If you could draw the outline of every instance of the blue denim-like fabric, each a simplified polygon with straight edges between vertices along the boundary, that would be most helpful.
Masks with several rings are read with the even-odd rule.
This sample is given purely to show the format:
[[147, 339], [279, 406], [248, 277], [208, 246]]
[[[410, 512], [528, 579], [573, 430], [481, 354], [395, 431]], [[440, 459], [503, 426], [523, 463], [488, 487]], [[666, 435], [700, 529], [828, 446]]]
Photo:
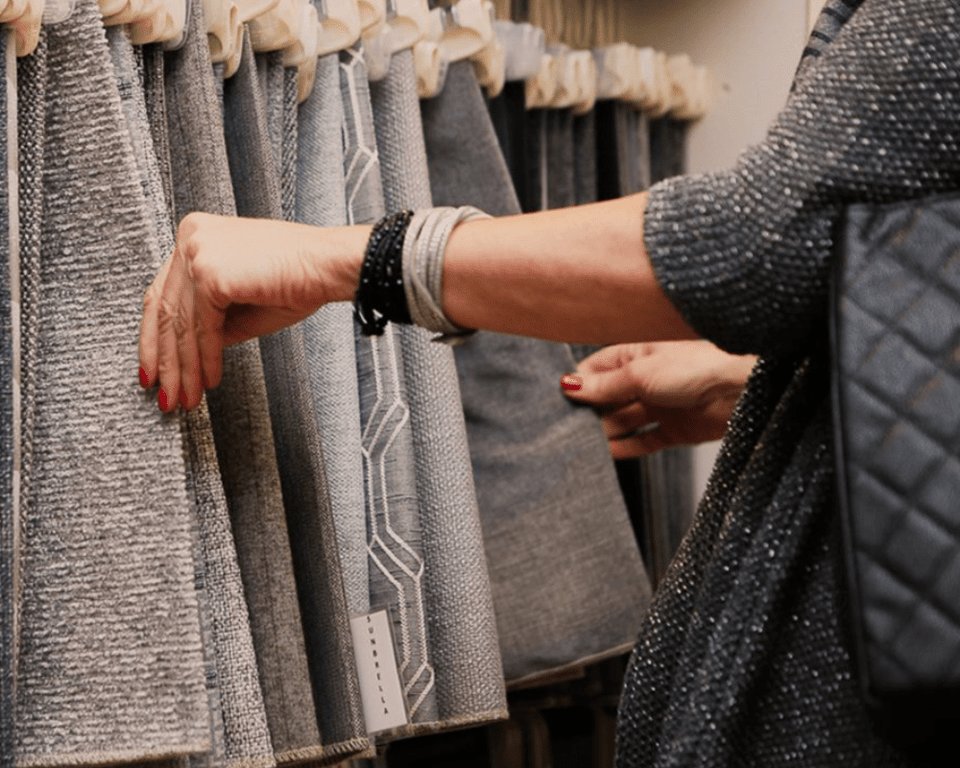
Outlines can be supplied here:
[[[197, 597], [194, 582], [192, 530], [177, 420], [161, 416], [135, 380], [140, 303], [155, 266], [158, 250], [129, 140], [99, 10], [94, 0], [80, 0], [69, 20], [46, 29], [42, 212], [34, 326], [39, 354], [33, 359], [35, 382], [28, 409], [32, 434], [31, 479], [24, 517], [21, 652], [17, 674], [16, 757], [18, 764], [90, 764], [189, 754], [209, 747], [209, 724]], [[82, 381], [92, 407], [76, 408], [76, 381]]]
[[[396, 328], [389, 325], [382, 336], [365, 337], [357, 331], [356, 343], [366, 495], [371, 607], [389, 606], [399, 653], [401, 677], [412, 723], [436, 721], [435, 672], [429, 654], [429, 632], [424, 601], [424, 563], [420, 517], [418, 508], [413, 439], [403, 364], [402, 341]], [[373, 222], [385, 214], [377, 146], [367, 76], [360, 44], [340, 54], [341, 85], [344, 110], [344, 155], [347, 210], [350, 223]]]
[[[259, 339], [292, 548], [308, 657], [315, 696], [324, 761], [339, 761], [371, 748], [363, 729], [362, 711], [350, 628], [320, 435], [314, 408], [302, 328], [299, 324]], [[232, 165], [242, 164], [244, 184], [234, 186], [239, 214], [266, 218], [292, 218], [295, 212], [297, 156], [297, 70], [284, 68], [279, 53], [262, 56], [260, 66], [267, 87], [264, 95], [266, 123], [248, 118], [228, 126], [228, 148]], [[260, 109], [246, 109], [248, 117], [260, 114]], [[247, 92], [248, 101], [257, 100], [257, 92]]]
[[[630, 647], [650, 597], [650, 588], [633, 536], [599, 421], [591, 411], [572, 405], [559, 390], [558, 379], [575, 366], [567, 345], [479, 332], [455, 350], [506, 677], [508, 681], [533, 680], [565, 668], [618, 653]], [[520, 208], [470, 63], [452, 64], [445, 89], [438, 97], [421, 103], [434, 204], [476, 206], [498, 216], [517, 213]]]
[[[506, 702], [493, 607], [456, 370], [451, 348], [432, 342], [430, 333], [412, 326], [399, 327], [412, 426], [424, 557], [424, 600], [430, 627], [429, 646], [436, 674], [437, 728], [484, 722], [506, 717]], [[412, 51], [394, 53], [386, 78], [370, 85], [385, 200], [388, 210], [430, 208], [431, 196]]]

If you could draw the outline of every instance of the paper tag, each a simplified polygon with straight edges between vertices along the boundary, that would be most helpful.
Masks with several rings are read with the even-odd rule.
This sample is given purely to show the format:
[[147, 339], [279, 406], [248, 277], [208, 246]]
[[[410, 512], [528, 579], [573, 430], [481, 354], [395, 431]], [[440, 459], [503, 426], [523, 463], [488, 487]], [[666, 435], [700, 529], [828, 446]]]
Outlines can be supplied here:
[[384, 610], [351, 619], [351, 627], [359, 680], [362, 705], [368, 735], [408, 724], [408, 720], [387, 611]]

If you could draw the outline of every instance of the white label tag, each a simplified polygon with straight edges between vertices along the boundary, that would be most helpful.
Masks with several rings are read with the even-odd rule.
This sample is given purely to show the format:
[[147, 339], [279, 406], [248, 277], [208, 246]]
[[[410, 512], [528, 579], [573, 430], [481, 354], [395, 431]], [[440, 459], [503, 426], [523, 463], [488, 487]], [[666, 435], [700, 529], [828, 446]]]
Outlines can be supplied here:
[[360, 687], [361, 698], [367, 732], [371, 734], [405, 725], [409, 722], [399, 675], [387, 611], [384, 610], [351, 619], [351, 627]]

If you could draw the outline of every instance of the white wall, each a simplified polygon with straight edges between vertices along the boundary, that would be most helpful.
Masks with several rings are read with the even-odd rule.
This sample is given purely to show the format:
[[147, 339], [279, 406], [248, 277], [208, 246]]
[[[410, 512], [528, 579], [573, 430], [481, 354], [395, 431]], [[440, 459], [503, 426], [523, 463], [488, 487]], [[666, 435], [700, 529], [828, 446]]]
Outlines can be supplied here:
[[[623, 0], [621, 11], [624, 38], [639, 45], [649, 45], [669, 53], [688, 53], [696, 63], [708, 66], [721, 86], [712, 111], [691, 129], [688, 150], [688, 170], [693, 173], [722, 169], [731, 165], [742, 150], [760, 140], [785, 102], [795, 69], [806, 41], [811, 15], [815, 16], [825, 0]], [[698, 495], [702, 492], [716, 455], [718, 443], [697, 448], [694, 455], [695, 482]]]

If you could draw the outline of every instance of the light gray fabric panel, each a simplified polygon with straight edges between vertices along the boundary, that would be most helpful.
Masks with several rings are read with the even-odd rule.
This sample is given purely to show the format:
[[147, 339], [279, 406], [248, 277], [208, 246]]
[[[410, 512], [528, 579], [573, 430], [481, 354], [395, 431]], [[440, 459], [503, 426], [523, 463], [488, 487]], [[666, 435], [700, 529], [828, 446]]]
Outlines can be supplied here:
[[[347, 301], [325, 306], [301, 323], [318, 427], [323, 438], [323, 454], [328, 476], [328, 489], [335, 522], [338, 547], [349, 616], [359, 616], [369, 612], [370, 604], [359, 399], [352, 313], [352, 307]], [[296, 220], [316, 226], [341, 226], [347, 224], [343, 139], [343, 105], [340, 93], [339, 57], [336, 53], [319, 58], [313, 92], [299, 110], [299, 119]]]
[[[187, 485], [197, 518], [200, 559], [197, 573], [207, 598], [208, 629], [204, 634], [212, 741], [210, 752], [190, 758], [193, 768], [217, 768], [223, 767], [266, 768], [274, 764], [242, 580], [217, 458], [208, 408], [205, 399], [198, 408], [179, 416], [187, 474]], [[176, 150], [188, 152], [192, 146], [183, 138], [192, 135], [183, 119], [191, 114], [202, 120], [210, 108], [204, 97], [208, 67], [206, 35], [190, 33], [182, 49], [167, 55], [166, 67], [160, 46], [145, 46], [143, 70], [146, 110], [163, 196], [153, 204], [164, 207], [168, 218], [160, 233], [163, 256], [173, 248], [173, 186], [168, 119], [181, 121]], [[201, 8], [192, 8], [191, 29], [203, 29], [197, 16]], [[169, 116], [165, 83], [167, 78], [172, 90]], [[199, 105], [194, 112], [190, 104]]]
[[[315, 415], [301, 327], [297, 325], [259, 339], [266, 380], [303, 623], [319, 726], [322, 761], [337, 762], [370, 748], [365, 733], [349, 623], [320, 436]], [[286, 218], [295, 206], [297, 139], [297, 104], [296, 71], [284, 68], [279, 54], [262, 56], [260, 71], [266, 74], [267, 94], [256, 93], [256, 79], [246, 79], [247, 102], [264, 100], [265, 109], [244, 109], [248, 119], [227, 126], [228, 152], [232, 165], [243, 164], [243, 173], [235, 175], [235, 194], [239, 214], [264, 218]], [[235, 103], [229, 102], [228, 116], [236, 116]], [[265, 122], [248, 118], [263, 113]], [[286, 175], [278, 174], [278, 162], [285, 168]]]
[[[561, 393], [557, 380], [575, 367], [567, 345], [479, 332], [455, 350], [505, 671], [507, 681], [532, 680], [572, 665], [618, 653], [630, 647], [650, 597], [650, 587], [636, 546], [600, 423], [591, 411], [573, 406]], [[520, 212], [471, 64], [452, 64], [444, 90], [438, 97], [421, 103], [435, 205], [473, 205], [501, 215]]]
[[[412, 428], [424, 557], [424, 596], [429, 625], [430, 652], [436, 674], [438, 727], [452, 727], [506, 717], [506, 702], [496, 627], [457, 375], [451, 347], [431, 341], [431, 334], [413, 326], [399, 326]], [[386, 206], [388, 210], [428, 208], [432, 203], [412, 52], [404, 51], [394, 55], [386, 78], [370, 85]]]
[[[16, 757], [18, 765], [95, 764], [186, 754], [208, 748], [209, 729], [188, 503], [177, 420], [161, 415], [135, 382], [139, 305], [158, 256], [127, 132], [98, 8], [92, 0], [81, 0], [70, 19], [47, 30], [46, 102], [39, 319], [33, 423], [34, 454], [25, 528], [21, 659], [18, 671]], [[79, 381], [96, 408], [77, 408], [76, 388]]]
[[[218, 458], [225, 487], [248, 605], [271, 739], [278, 765], [318, 760], [322, 755], [290, 544], [263, 369], [258, 342], [251, 341], [225, 349], [223, 382], [208, 394]], [[238, 72], [224, 84], [224, 125], [226, 129], [226, 149], [231, 153], [248, 130], [264, 129], [257, 137], [268, 157], [271, 150], [265, 134], [266, 116], [253, 53], [245, 34], [243, 55]], [[250, 178], [257, 166], [236, 161], [218, 170], [227, 189], [226, 195], [232, 198], [232, 190], [253, 189]], [[256, 193], [270, 196], [279, 210], [279, 183], [275, 174], [259, 179], [270, 186]]]
[[[433, 722], [436, 718], [435, 674], [428, 655], [429, 643], [424, 601], [424, 565], [419, 514], [417, 505], [413, 442], [399, 333], [390, 325], [382, 336], [365, 337], [357, 332], [356, 343], [366, 495], [371, 607], [389, 607], [399, 654], [401, 677], [412, 722]], [[373, 222], [384, 214], [379, 162], [366, 72], [360, 47], [341, 52], [340, 63], [344, 107], [345, 175], [349, 222], [353, 223]]]
[[11, 765], [13, 753], [13, 737], [15, 661], [15, 615], [14, 574], [18, 567], [18, 549], [19, 537], [15, 531], [18, 519], [14, 494], [14, 444], [17, 439], [17, 415], [14, 400], [14, 334], [20, 330], [14, 327], [12, 300], [16, 289], [11, 278], [11, 263], [19, 257], [15, 223], [11, 221], [11, 203], [16, 204], [18, 190], [10, 187], [17, 184], [16, 174], [9, 173], [11, 164], [16, 164], [16, 70], [11, 30], [1, 29], [0, 34], [0, 146], [0, 767]]

